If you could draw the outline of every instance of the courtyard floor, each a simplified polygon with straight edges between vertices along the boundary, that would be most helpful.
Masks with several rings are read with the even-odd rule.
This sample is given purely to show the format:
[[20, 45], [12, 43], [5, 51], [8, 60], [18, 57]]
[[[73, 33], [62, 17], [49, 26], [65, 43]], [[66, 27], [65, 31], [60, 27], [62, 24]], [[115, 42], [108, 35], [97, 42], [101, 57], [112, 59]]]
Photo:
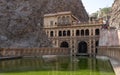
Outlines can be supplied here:
[[113, 67], [114, 71], [116, 75], [120, 75], [120, 61], [118, 61], [114, 59], [110, 58], [111, 63]]

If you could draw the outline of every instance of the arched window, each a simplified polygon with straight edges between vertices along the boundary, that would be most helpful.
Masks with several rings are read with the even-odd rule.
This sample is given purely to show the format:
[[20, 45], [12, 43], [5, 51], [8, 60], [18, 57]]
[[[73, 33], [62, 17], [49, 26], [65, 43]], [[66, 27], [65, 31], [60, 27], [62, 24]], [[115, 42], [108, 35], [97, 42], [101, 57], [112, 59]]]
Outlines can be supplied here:
[[59, 31], [59, 36], [62, 36], [62, 31]]
[[70, 36], [71, 32], [70, 34], [70, 30], [67, 31], [67, 36]]
[[62, 18], [60, 17], [58, 17], [58, 25], [61, 25], [62, 23]]
[[63, 36], [66, 36], [66, 31], [63, 31]]
[[50, 33], [51, 38], [52, 37], [54, 36], [54, 32], [52, 30]]
[[95, 30], [95, 35], [99, 35], [100, 34], [100, 30], [98, 29]]
[[65, 24], [69, 25], [70, 23], [69, 24], [70, 20], [69, 22], [70, 17], [68, 16], [67, 15], [65, 22]]
[[80, 34], [79, 30], [76, 30], [76, 36], [79, 36]]
[[61, 23], [61, 17], [58, 17], [58, 25], [62, 24]]
[[84, 30], [81, 30], [81, 36], [84, 36]]
[[89, 30], [87, 30], [89, 29], [85, 30], [85, 35], [88, 36], [89, 34]]
[[65, 25], [65, 21], [66, 19], [64, 15], [62, 18], [62, 25]]

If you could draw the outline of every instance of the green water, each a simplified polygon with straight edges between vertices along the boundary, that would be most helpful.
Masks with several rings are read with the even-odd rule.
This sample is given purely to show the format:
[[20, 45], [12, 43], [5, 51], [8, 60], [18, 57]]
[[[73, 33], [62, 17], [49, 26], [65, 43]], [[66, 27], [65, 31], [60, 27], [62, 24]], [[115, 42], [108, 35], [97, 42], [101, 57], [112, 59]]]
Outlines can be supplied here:
[[27, 58], [11, 60], [3, 60], [1, 61], [0, 59], [0, 75], [115, 75], [111, 66], [109, 60], [104, 60], [92, 58], [80, 57], [54, 57], [52, 58]]

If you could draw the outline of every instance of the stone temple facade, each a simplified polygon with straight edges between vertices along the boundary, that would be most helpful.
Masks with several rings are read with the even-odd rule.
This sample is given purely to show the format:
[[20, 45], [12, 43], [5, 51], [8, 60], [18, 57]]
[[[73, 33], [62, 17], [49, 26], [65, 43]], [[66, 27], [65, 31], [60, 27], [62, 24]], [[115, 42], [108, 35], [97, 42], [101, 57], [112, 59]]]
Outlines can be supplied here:
[[44, 17], [44, 30], [48, 36], [49, 40], [53, 41], [52, 42], [53, 47], [59, 48], [63, 47], [66, 48], [70, 48], [70, 49], [73, 55], [74, 54], [95, 54], [97, 53], [97, 49], [99, 41], [99, 37], [100, 31], [101, 28], [103, 23], [100, 20], [96, 22], [97, 21], [91, 21], [87, 23], [83, 23], [77, 18], [69, 11], [65, 12], [61, 12], [49, 14], [45, 14]]

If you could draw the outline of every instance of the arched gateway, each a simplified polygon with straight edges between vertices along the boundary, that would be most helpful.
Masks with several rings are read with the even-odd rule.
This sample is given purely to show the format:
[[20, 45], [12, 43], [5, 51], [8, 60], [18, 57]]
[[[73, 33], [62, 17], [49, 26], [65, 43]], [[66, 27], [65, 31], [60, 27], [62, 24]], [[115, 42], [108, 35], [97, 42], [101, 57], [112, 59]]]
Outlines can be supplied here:
[[60, 47], [63, 48], [68, 48], [69, 46], [69, 44], [68, 43], [64, 41], [64, 42], [61, 43]]
[[87, 53], [87, 43], [83, 41], [79, 43], [78, 46], [78, 53]]

